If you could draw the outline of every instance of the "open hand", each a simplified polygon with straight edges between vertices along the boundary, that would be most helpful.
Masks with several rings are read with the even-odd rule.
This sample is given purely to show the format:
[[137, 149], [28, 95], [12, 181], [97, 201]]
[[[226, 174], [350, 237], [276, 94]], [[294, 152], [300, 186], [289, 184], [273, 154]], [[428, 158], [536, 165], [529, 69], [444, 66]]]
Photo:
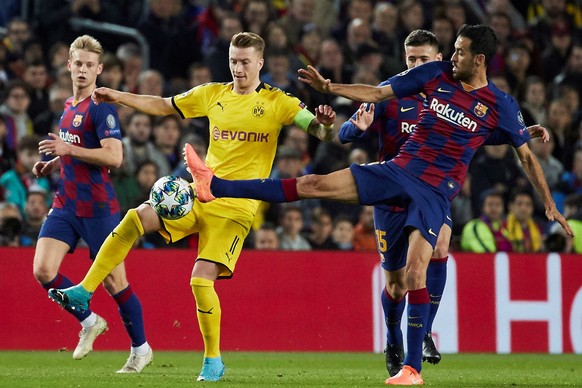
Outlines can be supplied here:
[[325, 105], [319, 105], [315, 110], [317, 120], [322, 124], [325, 126], [330, 126], [335, 123], [336, 113], [331, 106]]
[[362, 103], [356, 113], [356, 119], [349, 118], [349, 121], [356, 126], [359, 130], [364, 131], [372, 124], [374, 117], [375, 105], [372, 103]]
[[537, 124], [527, 127], [527, 129], [531, 138], [541, 138], [542, 143], [548, 142], [550, 139], [550, 135], [548, 130], [544, 127], [539, 124]]
[[330, 79], [324, 79], [323, 77], [313, 66], [309, 65], [306, 69], [299, 69], [298, 71], [301, 76], [297, 78], [302, 82], [308, 84], [316, 90], [323, 93], [329, 93], [331, 83]]
[[39, 153], [41, 154], [58, 156], [69, 155], [71, 145], [63, 140], [57, 135], [53, 133], [49, 133], [48, 136], [51, 138], [43, 140], [39, 142]]

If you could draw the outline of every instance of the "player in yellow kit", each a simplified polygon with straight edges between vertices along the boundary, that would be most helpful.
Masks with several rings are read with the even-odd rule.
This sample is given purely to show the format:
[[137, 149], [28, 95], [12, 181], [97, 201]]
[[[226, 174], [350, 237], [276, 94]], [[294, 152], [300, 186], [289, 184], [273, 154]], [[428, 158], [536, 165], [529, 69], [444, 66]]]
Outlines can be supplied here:
[[[210, 140], [206, 163], [219, 176], [227, 179], [268, 178], [277, 149], [277, 139], [282, 126], [294, 124], [322, 140], [329, 141], [334, 137], [333, 125], [335, 113], [330, 106], [318, 106], [315, 115], [311, 113], [300, 100], [278, 89], [262, 83], [258, 77], [263, 64], [264, 40], [254, 33], [243, 32], [233, 36], [230, 44], [229, 57], [233, 83], [210, 83], [196, 87], [182, 94], [169, 98], [131, 94], [104, 88], [95, 89], [92, 98], [97, 102], [114, 102], [134, 108], [149, 114], [166, 115], [178, 113], [183, 118], [208, 116], [210, 125]], [[161, 219], [147, 202], [129, 211], [121, 222], [107, 238], [85, 278], [79, 285], [63, 290], [49, 289], [49, 296], [61, 305], [82, 310], [87, 308], [92, 294], [108, 273], [124, 260], [136, 240], [145, 233], [158, 231], [169, 243], [194, 233], [199, 233], [199, 250], [190, 281], [196, 302], [198, 321], [205, 345], [203, 366], [198, 381], [219, 381], [225, 370], [219, 349], [221, 309], [218, 296], [214, 288], [214, 281], [219, 278], [228, 278], [232, 276], [245, 238], [249, 232], [259, 204], [257, 200], [225, 198], [206, 204], [195, 201], [193, 209], [187, 216], [177, 220]]]

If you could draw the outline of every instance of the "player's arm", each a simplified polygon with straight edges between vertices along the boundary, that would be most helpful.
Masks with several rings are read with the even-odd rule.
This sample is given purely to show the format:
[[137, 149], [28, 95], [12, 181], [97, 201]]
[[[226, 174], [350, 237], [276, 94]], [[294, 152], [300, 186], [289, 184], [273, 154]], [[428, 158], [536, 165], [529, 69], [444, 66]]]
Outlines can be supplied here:
[[551, 221], [557, 221], [564, 229], [569, 236], [573, 236], [573, 232], [563, 216], [557, 209], [544, 176], [543, 171], [537, 159], [526, 142], [524, 144], [516, 148], [516, 151], [523, 168], [530, 181], [542, 198], [544, 204], [546, 217]]
[[320, 105], [315, 109], [316, 114], [314, 115], [306, 109], [301, 109], [296, 115], [293, 122], [308, 133], [323, 141], [331, 141], [335, 135], [334, 126], [333, 126], [336, 116], [335, 110], [327, 105]]
[[100, 141], [102, 147], [91, 149], [72, 145], [66, 142], [54, 133], [49, 133], [49, 139], [44, 140], [39, 143], [39, 153], [43, 153], [48, 155], [65, 156], [69, 156], [94, 165], [113, 167], [117, 168], [121, 166], [123, 155], [122, 144], [119, 139], [107, 138]]
[[91, 97], [97, 105], [99, 102], [107, 102], [121, 104], [151, 115], [164, 116], [177, 113], [177, 112], [172, 103], [171, 98], [163, 98], [158, 96], [146, 95], [141, 95], [119, 91], [104, 87], [101, 87], [94, 90]]
[[388, 99], [396, 98], [391, 85], [383, 85], [375, 86], [360, 84], [340, 84], [332, 83], [330, 79], [326, 79], [312, 66], [308, 66], [307, 69], [299, 69], [300, 76], [299, 80], [309, 85], [318, 91], [324, 93], [328, 93], [344, 97], [356, 101], [379, 102]]
[[[541, 141], [545, 143], [550, 139], [549, 131], [544, 127], [538, 124], [537, 124], [527, 127], [528, 133], [529, 131], [530, 138], [541, 138]], [[508, 140], [502, 131], [494, 130], [484, 143], [484, 145], [496, 145], [507, 144]]]

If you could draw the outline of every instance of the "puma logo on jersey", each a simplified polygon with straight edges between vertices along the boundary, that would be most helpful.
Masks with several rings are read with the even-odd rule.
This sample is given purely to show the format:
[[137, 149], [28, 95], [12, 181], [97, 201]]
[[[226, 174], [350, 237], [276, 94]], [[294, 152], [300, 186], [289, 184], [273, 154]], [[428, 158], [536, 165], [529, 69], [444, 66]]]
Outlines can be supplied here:
[[224, 113], [224, 106], [219, 102], [217, 102], [217, 106], [219, 106], [222, 110]]

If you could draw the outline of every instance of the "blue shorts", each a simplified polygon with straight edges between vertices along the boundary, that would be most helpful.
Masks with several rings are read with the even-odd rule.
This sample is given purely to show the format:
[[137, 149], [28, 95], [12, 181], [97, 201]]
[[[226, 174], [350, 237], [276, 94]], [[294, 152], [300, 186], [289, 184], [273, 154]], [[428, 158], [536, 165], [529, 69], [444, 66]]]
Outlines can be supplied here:
[[48, 215], [40, 230], [39, 238], [45, 237], [52, 238], [67, 243], [70, 248], [69, 253], [73, 253], [80, 238], [84, 240], [88, 246], [90, 251], [90, 258], [94, 259], [104, 241], [111, 232], [120, 223], [120, 212], [110, 216], [93, 218], [79, 217], [72, 213], [66, 210], [52, 208]]
[[430, 243], [433, 248], [435, 247], [439, 231], [446, 220], [446, 215], [450, 214], [450, 201], [435, 188], [415, 177], [398, 166], [390, 162], [382, 162], [363, 165], [353, 164], [349, 167], [355, 179], [359, 196], [359, 203], [363, 205], [389, 205], [403, 207], [405, 220], [402, 229], [418, 229], [426, 240]]
[[[385, 205], [378, 205], [374, 207], [374, 222], [382, 268], [388, 271], [395, 271], [405, 267], [406, 263], [408, 247], [408, 234], [405, 230], [406, 225], [406, 213], [403, 209]], [[445, 224], [452, 228], [452, 221], [449, 213], [445, 218]]]

